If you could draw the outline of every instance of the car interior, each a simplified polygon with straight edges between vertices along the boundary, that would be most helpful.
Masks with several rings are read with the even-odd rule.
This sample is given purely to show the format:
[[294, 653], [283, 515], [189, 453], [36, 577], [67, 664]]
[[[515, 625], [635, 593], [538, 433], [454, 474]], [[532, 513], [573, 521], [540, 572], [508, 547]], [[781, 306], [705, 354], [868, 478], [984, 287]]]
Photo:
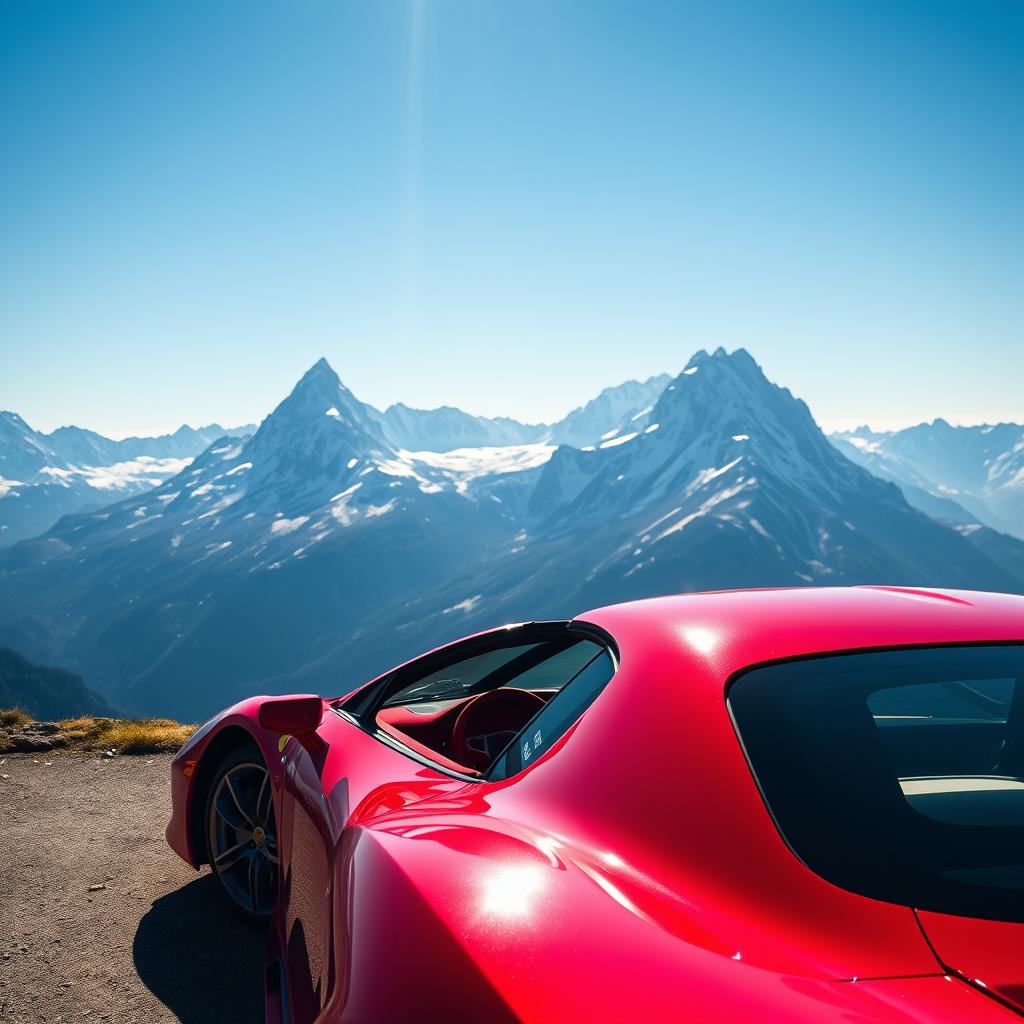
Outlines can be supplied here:
[[914, 811], [937, 821], [966, 826], [984, 823], [992, 825], [1024, 823], [1024, 689], [1012, 678], [973, 680], [957, 680], [892, 687], [870, 694], [868, 706], [903, 796]]
[[[564, 624], [532, 624], [461, 643], [403, 667], [384, 681], [371, 702], [357, 711], [386, 737], [448, 769], [472, 775], [485, 775], [516, 741], [519, 766], [547, 749], [572, 724], [614, 672], [614, 658], [607, 645]], [[518, 740], [529, 731], [527, 741]]]

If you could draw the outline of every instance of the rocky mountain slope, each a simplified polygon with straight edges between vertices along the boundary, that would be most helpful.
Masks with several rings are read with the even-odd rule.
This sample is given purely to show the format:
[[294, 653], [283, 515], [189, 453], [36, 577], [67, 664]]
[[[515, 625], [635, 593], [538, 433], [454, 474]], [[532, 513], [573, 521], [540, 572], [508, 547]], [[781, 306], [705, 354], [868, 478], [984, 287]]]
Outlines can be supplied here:
[[110, 714], [110, 705], [98, 694], [86, 687], [80, 676], [62, 669], [33, 664], [14, 651], [0, 647], [0, 708], [17, 708], [38, 719], [64, 718], [84, 714]]

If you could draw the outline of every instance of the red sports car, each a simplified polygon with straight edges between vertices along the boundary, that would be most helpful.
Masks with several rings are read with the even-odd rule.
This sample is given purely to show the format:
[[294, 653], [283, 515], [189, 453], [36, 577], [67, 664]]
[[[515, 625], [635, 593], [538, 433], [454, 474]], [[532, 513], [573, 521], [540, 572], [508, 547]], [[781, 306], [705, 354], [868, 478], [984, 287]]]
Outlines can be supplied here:
[[873, 587], [718, 593], [662, 598], [603, 608], [570, 621], [520, 623], [472, 636], [404, 664], [341, 699], [255, 697], [220, 714], [194, 736], [173, 762], [170, 845], [193, 866], [209, 863], [228, 900], [245, 915], [270, 919], [265, 979], [267, 1021], [581, 1021], [988, 1022], [1019, 1020], [1024, 1011], [1024, 597]]

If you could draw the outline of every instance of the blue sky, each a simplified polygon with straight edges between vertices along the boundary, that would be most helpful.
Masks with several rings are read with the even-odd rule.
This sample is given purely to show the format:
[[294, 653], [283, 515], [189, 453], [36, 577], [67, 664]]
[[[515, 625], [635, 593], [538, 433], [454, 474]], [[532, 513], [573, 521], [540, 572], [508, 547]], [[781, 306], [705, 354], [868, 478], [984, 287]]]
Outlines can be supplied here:
[[1024, 418], [1024, 6], [1015, 0], [696, 3], [541, 0], [296, 0], [286, 3], [5, 0], [0, 12], [0, 400], [43, 430], [71, 421], [113, 434], [167, 430], [182, 422], [259, 420], [314, 360], [325, 354], [355, 393], [373, 404], [458, 405], [475, 412], [552, 420], [610, 383], [682, 367], [695, 348], [747, 346], [772, 377], [805, 399], [823, 425], [898, 425], [942, 415], [955, 422]]

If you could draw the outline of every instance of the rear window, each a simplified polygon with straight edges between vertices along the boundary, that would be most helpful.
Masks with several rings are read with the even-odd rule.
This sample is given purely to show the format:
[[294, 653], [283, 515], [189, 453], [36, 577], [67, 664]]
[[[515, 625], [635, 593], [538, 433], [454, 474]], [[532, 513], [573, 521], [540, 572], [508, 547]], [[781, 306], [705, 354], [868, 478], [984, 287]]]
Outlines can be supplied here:
[[775, 822], [793, 851], [813, 870], [834, 884], [871, 897], [939, 912], [1024, 922], [1024, 648], [1017, 645], [896, 650], [808, 659], [754, 669], [736, 678], [728, 693], [729, 706], [753, 772]]

